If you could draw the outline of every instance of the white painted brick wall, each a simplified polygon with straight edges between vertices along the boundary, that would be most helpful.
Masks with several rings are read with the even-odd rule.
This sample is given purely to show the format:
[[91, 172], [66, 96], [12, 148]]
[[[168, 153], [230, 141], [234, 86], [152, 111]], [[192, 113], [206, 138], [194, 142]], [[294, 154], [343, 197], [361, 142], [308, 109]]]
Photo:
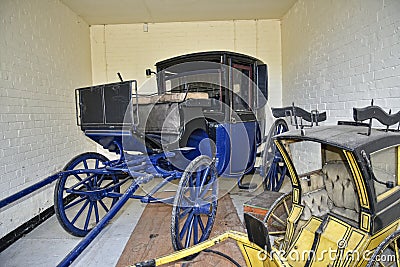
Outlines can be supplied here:
[[[91, 71], [89, 26], [69, 9], [57, 0], [0, 0], [0, 200], [60, 170], [74, 156], [85, 151], [95, 151], [95, 145], [87, 141], [76, 125], [74, 97], [74, 88], [91, 85]], [[54, 183], [45, 189], [38, 192], [11, 206], [0, 210], [0, 238], [53, 204], [53, 195]]]
[[396, 112], [400, 110], [400, 0], [395, 0], [299, 0], [283, 18], [281, 31], [282, 43], [283, 104], [287, 105], [293, 102], [306, 109], [317, 108], [328, 111], [328, 123], [334, 123], [338, 120], [352, 120], [352, 107], [363, 107], [368, 105], [373, 98], [376, 104], [381, 106], [387, 110], [391, 109]]
[[[144, 72], [146, 68], [154, 68], [153, 65], [158, 61], [182, 54], [202, 51], [217, 50], [229, 50], [251, 55], [264, 61], [269, 67], [269, 77], [270, 99], [273, 106], [280, 106], [282, 97], [281, 35], [280, 30], [280, 20], [255, 20], [250, 21], [220, 21], [173, 23], [157, 23], [148, 25], [148, 32], [143, 32], [143, 24], [117, 25], [99, 25], [91, 26], [91, 42], [93, 82], [97, 84], [119, 80], [116, 73], [120, 71], [124, 79], [137, 79], [140, 87], [147, 79]], [[156, 88], [149, 88], [154, 92]]]

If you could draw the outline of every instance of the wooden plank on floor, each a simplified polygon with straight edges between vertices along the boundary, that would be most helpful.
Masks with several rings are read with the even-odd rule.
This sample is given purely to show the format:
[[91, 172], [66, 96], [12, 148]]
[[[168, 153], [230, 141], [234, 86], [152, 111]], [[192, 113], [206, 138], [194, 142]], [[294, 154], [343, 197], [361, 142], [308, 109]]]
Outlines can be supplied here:
[[[160, 204], [150, 204], [147, 205], [126, 246], [117, 264], [117, 267], [128, 266], [141, 261], [147, 260], [174, 252], [171, 242], [170, 230], [171, 222], [171, 215], [172, 209], [170, 205]], [[219, 199], [216, 220], [211, 235], [212, 238], [229, 230], [234, 230], [244, 232], [245, 230], [239, 218], [229, 195], [228, 194]], [[190, 266], [198, 267], [203, 266], [235, 266], [223, 257], [210, 253], [203, 252], [190, 262]], [[232, 257], [242, 266], [246, 265], [240, 251], [235, 242], [229, 241], [213, 247], [212, 249], [222, 252]], [[182, 262], [176, 263], [165, 266], [181, 266]]]

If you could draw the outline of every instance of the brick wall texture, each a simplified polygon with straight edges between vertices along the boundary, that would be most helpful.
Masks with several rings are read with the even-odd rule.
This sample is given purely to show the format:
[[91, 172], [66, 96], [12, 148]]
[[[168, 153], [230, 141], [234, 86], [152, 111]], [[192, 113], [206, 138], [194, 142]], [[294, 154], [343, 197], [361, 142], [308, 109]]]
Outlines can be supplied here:
[[[57, 0], [1, 0], [0, 5], [0, 200], [60, 170], [73, 156], [88, 150], [95, 150], [95, 146], [87, 141], [76, 125], [74, 97], [74, 88], [91, 85], [91, 70], [89, 26], [69, 9]], [[0, 211], [0, 238], [53, 204], [53, 193], [54, 183], [46, 188]]]
[[282, 41], [283, 104], [287, 105], [294, 102], [302, 108], [328, 110], [328, 123], [334, 123], [338, 120], [352, 120], [352, 107], [362, 107], [368, 105], [372, 99], [387, 111], [391, 109], [396, 112], [400, 110], [400, 1], [396, 0], [299, 0], [282, 19], [281, 33]]

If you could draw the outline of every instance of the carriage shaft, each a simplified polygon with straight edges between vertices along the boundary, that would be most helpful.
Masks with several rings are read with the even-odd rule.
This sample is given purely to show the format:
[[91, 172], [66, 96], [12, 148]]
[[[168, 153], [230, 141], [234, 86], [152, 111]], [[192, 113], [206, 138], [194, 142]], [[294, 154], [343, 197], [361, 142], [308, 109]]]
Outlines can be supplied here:
[[122, 196], [109, 211], [98, 223], [86, 236], [86, 237], [79, 242], [75, 247], [57, 266], [63, 267], [65, 266], [69, 266], [82, 252], [97, 236], [101, 231], [107, 224], [118, 212], [123, 206], [131, 196], [138, 188], [139, 184], [134, 180], [127, 190]]
[[24, 197], [45, 186], [52, 183], [53, 182], [59, 178], [62, 174], [63, 173], [57, 173], [57, 174], [50, 176], [39, 182], [32, 185], [0, 201], [0, 209]]

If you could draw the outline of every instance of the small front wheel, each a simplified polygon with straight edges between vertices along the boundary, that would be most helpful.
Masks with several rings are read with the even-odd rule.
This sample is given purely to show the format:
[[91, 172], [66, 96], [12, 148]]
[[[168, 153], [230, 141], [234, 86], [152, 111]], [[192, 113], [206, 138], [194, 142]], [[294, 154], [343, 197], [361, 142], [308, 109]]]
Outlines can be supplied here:
[[172, 243], [175, 250], [180, 250], [191, 246], [206, 240], [210, 235], [216, 215], [218, 198], [218, 186], [217, 173], [214, 161], [209, 156], [201, 155], [194, 159], [187, 167], [182, 176], [174, 199], [174, 203], [172, 211], [172, 220], [171, 229]]
[[289, 192], [282, 195], [274, 201], [274, 203], [270, 206], [268, 211], [264, 219], [264, 221], [266, 224], [269, 232], [269, 236], [274, 238], [274, 243], [279, 245], [283, 240], [286, 233], [287, 221], [292, 208], [292, 192]]

